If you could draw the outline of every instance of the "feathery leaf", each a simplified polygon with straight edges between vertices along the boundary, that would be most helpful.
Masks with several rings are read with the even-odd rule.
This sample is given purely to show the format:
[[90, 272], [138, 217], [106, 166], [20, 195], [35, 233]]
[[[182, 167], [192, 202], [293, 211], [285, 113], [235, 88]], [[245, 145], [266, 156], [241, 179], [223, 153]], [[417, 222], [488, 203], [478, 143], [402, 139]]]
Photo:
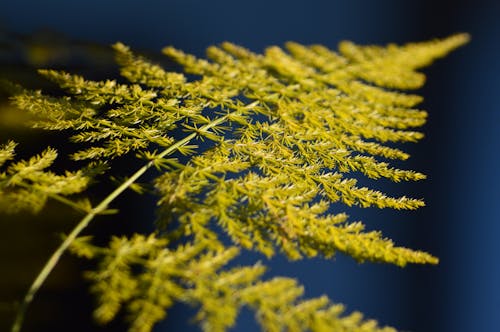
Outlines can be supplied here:
[[[408, 159], [410, 155], [392, 143], [418, 142], [424, 135], [416, 129], [425, 123], [428, 113], [415, 107], [423, 98], [401, 91], [421, 88], [426, 78], [418, 70], [467, 42], [469, 35], [459, 34], [444, 39], [404, 45], [360, 46], [350, 42], [340, 42], [339, 53], [319, 45], [307, 46], [291, 42], [286, 44], [286, 50], [273, 45], [260, 54], [227, 42], [207, 48], [207, 61], [171, 47], [164, 48], [163, 53], [179, 64], [190, 76], [166, 70], [118, 43], [113, 46], [124, 83], [115, 80], [93, 81], [61, 71], [41, 70], [41, 74], [59, 85], [67, 94], [62, 97], [48, 96], [39, 91], [20, 90], [12, 99], [14, 104], [34, 115], [33, 127], [49, 130], [67, 130], [80, 149], [70, 157], [77, 161], [90, 159], [96, 163], [83, 170], [57, 175], [47, 170], [58, 154], [51, 148], [26, 161], [13, 162], [15, 142], [0, 146], [0, 168], [11, 162], [0, 175], [0, 205], [7, 210], [29, 209], [39, 211], [49, 196], [86, 212], [85, 216], [55, 255], [55, 261], [69, 244], [76, 255], [99, 260], [97, 269], [87, 274], [99, 302], [93, 316], [101, 323], [109, 322], [123, 309], [127, 314], [131, 331], [149, 332], [176, 301], [198, 307], [197, 319], [204, 331], [225, 331], [234, 325], [241, 306], [246, 306], [255, 311], [257, 320], [265, 331], [394, 331], [390, 328], [380, 328], [375, 321], [364, 320], [359, 313], [344, 314], [341, 306], [331, 304], [326, 297], [302, 300], [303, 287], [290, 278], [261, 279], [265, 269], [262, 265], [229, 268], [225, 267], [238, 253], [240, 248], [255, 250], [269, 257], [281, 250], [290, 259], [319, 256], [332, 257], [339, 251], [359, 261], [383, 262], [403, 266], [410, 263], [436, 264], [439, 260], [428, 253], [397, 246], [378, 231], [367, 231], [361, 222], [351, 222], [340, 205], [413, 210], [425, 205], [422, 199], [391, 197], [375, 189], [356, 185], [360, 177], [375, 179], [384, 178], [394, 182], [423, 180], [427, 176], [417, 171], [394, 168], [391, 162]], [[107, 206], [128, 188], [144, 194], [146, 188], [136, 181], [149, 169], [158, 170], [152, 182], [158, 198], [158, 232], [148, 236], [114, 237], [107, 248], [92, 245], [89, 237], [75, 238], [97, 214], [116, 213]], [[87, 200], [73, 202], [64, 197], [86, 190], [91, 177], [114, 159], [131, 154], [146, 163], [136, 172], [123, 178], [115, 190], [93, 209]], [[233, 244], [225, 244], [227, 236]]]

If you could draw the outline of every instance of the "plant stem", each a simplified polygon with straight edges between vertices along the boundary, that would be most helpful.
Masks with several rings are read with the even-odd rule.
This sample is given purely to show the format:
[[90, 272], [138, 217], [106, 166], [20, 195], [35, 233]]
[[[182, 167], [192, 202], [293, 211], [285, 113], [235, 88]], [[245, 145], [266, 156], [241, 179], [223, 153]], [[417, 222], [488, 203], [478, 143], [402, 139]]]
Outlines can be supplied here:
[[[89, 212], [85, 216], [74, 228], [48, 260], [45, 265], [32, 284], [25, 296], [17, 312], [11, 332], [20, 332], [27, 309], [36, 294], [58, 262], [61, 257], [71, 244], [88, 225], [93, 220], [95, 216], [104, 212], [107, 208], [109, 204], [113, 201], [149, 169], [154, 165], [154, 159], [139, 169], [129, 178], [111, 193], [94, 208]], [[186, 144], [197, 136], [198, 134], [194, 132], [169, 147], [156, 157], [160, 159], [173, 153], [180, 147]], [[225, 115], [201, 127], [198, 131], [205, 131], [226, 121], [229, 115]]]

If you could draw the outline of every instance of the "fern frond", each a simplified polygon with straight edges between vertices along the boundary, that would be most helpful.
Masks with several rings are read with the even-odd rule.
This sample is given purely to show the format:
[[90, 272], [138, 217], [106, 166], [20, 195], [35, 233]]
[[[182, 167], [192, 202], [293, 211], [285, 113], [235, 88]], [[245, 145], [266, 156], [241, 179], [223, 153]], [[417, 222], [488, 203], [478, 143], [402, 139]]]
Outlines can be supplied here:
[[[58, 155], [55, 149], [49, 148], [40, 154], [30, 158], [31, 159], [12, 163], [6, 167], [5, 171], [0, 172], [0, 208], [3, 212], [12, 213], [22, 210], [28, 210], [33, 212], [37, 212], [42, 209], [49, 197], [53, 198], [80, 210], [84, 208], [82, 206], [63, 197], [82, 192], [87, 188], [90, 179], [84, 171], [71, 172], [67, 171], [62, 175], [58, 175], [50, 171], [46, 171], [53, 163]], [[14, 150], [16, 143], [10, 142], [0, 147], [0, 166], [10, 159], [14, 159]]]
[[[389, 142], [420, 140], [423, 134], [407, 129], [423, 125], [426, 118], [426, 112], [410, 108], [420, 101], [420, 97], [386, 90], [386, 88], [413, 89], [422, 83], [422, 75], [414, 71], [467, 41], [467, 35], [457, 35], [445, 40], [381, 48], [356, 46], [351, 43], [341, 43], [341, 55], [320, 47], [307, 47], [291, 43], [287, 45], [291, 55], [276, 47], [269, 48], [263, 57], [229, 43], [223, 43], [222, 48], [212, 47], [207, 52], [213, 63], [198, 59], [171, 48], [164, 49], [165, 53], [185, 67], [186, 71], [201, 75], [220, 88], [238, 87], [245, 98], [257, 100], [260, 104], [253, 110], [257, 121], [241, 120], [236, 139], [228, 140], [211, 150], [205, 164], [216, 164], [234, 159], [248, 163], [247, 168], [232, 172], [222, 169], [207, 172], [207, 168], [194, 163], [165, 177], [175, 181], [158, 181], [158, 188], [164, 195], [162, 202], [169, 218], [180, 220], [188, 230], [199, 224], [200, 238], [211, 233], [208, 229], [210, 220], [216, 220], [234, 241], [245, 247], [256, 248], [269, 255], [274, 252], [272, 242], [277, 243], [291, 258], [298, 258], [300, 252], [332, 254], [335, 244], [325, 245], [317, 236], [301, 242], [282, 229], [295, 228], [285, 217], [289, 206], [303, 210], [317, 199], [339, 200], [348, 205], [387, 207], [398, 209], [414, 209], [424, 205], [423, 201], [404, 197], [389, 197], [375, 190], [355, 187], [356, 179], [347, 177], [347, 173], [358, 171], [373, 179], [384, 177], [396, 182], [425, 179], [425, 175], [418, 172], [395, 169], [369, 155], [381, 156], [390, 159], [407, 159], [407, 153], [383, 144]], [[393, 247], [392, 242], [383, 241], [378, 232], [366, 236], [379, 238], [386, 254], [369, 257], [381, 248], [372, 239], [365, 244], [379, 249], [362, 254], [350, 252], [356, 259], [392, 262], [402, 266], [407, 262], [438, 262], [435, 258], [427, 254]], [[322, 214], [300, 219], [303, 224], [313, 225], [330, 215]], [[322, 223], [323, 232], [339, 227]], [[340, 245], [334, 249], [346, 252], [346, 245]], [[356, 236], [362, 239], [364, 233], [358, 230]], [[396, 80], [402, 77], [409, 80], [405, 83]], [[366, 85], [365, 80], [382, 87]], [[230, 102], [224, 107], [235, 108]], [[299, 201], [292, 203], [295, 197], [300, 197]], [[275, 197], [286, 188], [285, 193]]]
[[358, 46], [350, 42], [343, 42], [339, 45], [339, 49], [342, 55], [356, 66], [351, 67], [351, 72], [358, 77], [362, 79], [382, 87], [401, 89], [416, 89], [421, 87], [425, 81], [425, 76], [414, 70], [427, 66], [436, 59], [444, 56], [454, 49], [466, 43], [469, 39], [468, 35], [464, 34], [459, 34], [443, 40], [437, 40], [420, 43], [411, 43], [401, 47], [391, 44], [386, 47], [374, 46]]
[[[375, 158], [408, 159], [408, 154], [386, 142], [415, 142], [424, 135], [411, 129], [425, 123], [426, 112], [410, 108], [420, 101], [418, 97], [388, 90], [384, 88], [411, 89], [422, 84], [422, 75], [414, 71], [466, 41], [466, 35], [457, 35], [444, 40], [387, 47], [359, 46], [346, 42], [340, 44], [340, 55], [321, 46], [306, 47], [292, 42], [286, 45], [290, 54], [277, 47], [269, 47], [263, 56], [229, 43], [211, 47], [206, 51], [211, 61], [196, 58], [170, 47], [164, 49], [164, 53], [182, 65], [187, 72], [202, 75], [200, 79], [188, 82], [182, 74], [168, 72], [142, 57], [134, 55], [127, 47], [119, 43], [114, 45], [121, 72], [133, 84], [122, 84], [115, 81], [93, 82], [76, 75], [48, 70], [40, 71], [72, 95], [64, 98], [53, 98], [37, 92], [26, 92], [15, 97], [15, 104], [38, 115], [35, 126], [51, 129], [71, 129], [76, 131], [71, 140], [90, 146], [74, 154], [72, 158], [109, 160], [134, 151], [144, 151], [151, 147], [167, 149], [177, 141], [169, 134], [180, 127], [187, 133], [186, 139], [169, 153], [193, 154], [198, 148], [194, 140], [209, 140], [214, 146], [185, 164], [170, 163], [168, 170], [156, 181], [165, 218], [163, 225], [175, 219], [179, 221], [183, 230], [199, 239], [207, 236], [213, 240], [217, 237], [211, 228], [213, 220], [237, 242], [245, 247], [257, 248], [268, 255], [273, 254], [275, 244], [293, 257], [304, 251], [317, 253], [319, 247], [324, 248], [323, 239], [317, 239], [317, 244], [304, 249], [302, 244], [282, 231], [283, 226], [294, 228], [282, 219], [287, 215], [287, 205], [304, 209], [318, 199], [366, 207], [413, 209], [425, 205], [421, 200], [404, 197], [389, 197], [373, 189], [356, 187], [355, 171], [374, 179], [384, 177], [396, 182], [425, 179], [425, 175], [418, 172], [393, 168], [389, 163]], [[323, 213], [301, 221], [327, 219], [329, 214]], [[153, 161], [158, 168], [167, 155]], [[365, 259], [383, 261], [384, 255]]]
[[121, 74], [131, 82], [143, 84], [152, 87], [162, 88], [164, 90], [169, 90], [176, 91], [180, 89], [182, 85], [186, 83], [186, 78], [182, 73], [167, 72], [159, 66], [151, 63], [147, 60], [132, 53], [128, 47], [121, 43], [117, 43], [112, 46], [116, 52], [116, 60], [121, 68]]
[[16, 143], [12, 141], [8, 141], [6, 144], [0, 145], [0, 167], [8, 161], [13, 159], [15, 155], [15, 148], [17, 145]]
[[[414, 107], [423, 100], [420, 96], [399, 91], [416, 89], [424, 83], [425, 75], [416, 71], [468, 41], [468, 35], [460, 34], [445, 39], [399, 46], [361, 46], [342, 41], [338, 52], [316, 45], [286, 44], [287, 51], [273, 45], [260, 55], [228, 42], [207, 49], [208, 61], [169, 47], [162, 51], [193, 77], [166, 70], [131, 51], [123, 43], [114, 45], [121, 74], [128, 83], [114, 80], [92, 81], [62, 71], [40, 70], [41, 74], [58, 84], [68, 95], [54, 98], [37, 91], [22, 91], [13, 98], [13, 104], [34, 114], [33, 126], [49, 130], [68, 130], [80, 149], [71, 156], [76, 160], [92, 159], [102, 164], [126, 155], [135, 156], [146, 163], [126, 179], [93, 209], [87, 201], [72, 204], [85, 210], [86, 214], [52, 257], [26, 296], [23, 309], [69, 245], [81, 256], [100, 259], [98, 270], [88, 274], [99, 302], [95, 317], [102, 323], [112, 320], [123, 307], [128, 313], [132, 331], [149, 332], [175, 301], [199, 306], [198, 318], [204, 331], [224, 331], [233, 325], [241, 306], [253, 308], [262, 327], [269, 331], [393, 331], [379, 328], [374, 321], [365, 321], [357, 313], [342, 316], [342, 309], [323, 298], [301, 301], [303, 290], [294, 280], [283, 278], [262, 281], [263, 267], [259, 265], [224, 270], [224, 266], [238, 253], [237, 247], [256, 250], [269, 257], [282, 250], [290, 259], [318, 256], [331, 257], [340, 251], [359, 261], [384, 262], [403, 266], [409, 263], [437, 263], [437, 258], [427, 253], [397, 246], [378, 231], [366, 231], [362, 222], [350, 222], [340, 205], [413, 210], [425, 204], [421, 199], [388, 196], [376, 189], [356, 186], [360, 175], [372, 179], [385, 178], [394, 182], [423, 180], [425, 175], [417, 171], [394, 168], [391, 161], [408, 159], [410, 155], [392, 143], [418, 142], [424, 135], [416, 129], [426, 122], [427, 113]], [[97, 214], [117, 212], [107, 207], [127, 188], [143, 191], [137, 180], [152, 167], [159, 171], [153, 182], [158, 197], [160, 237], [155, 235], [113, 239], [108, 248], [92, 246], [87, 239], [74, 240]], [[57, 199], [86, 189], [91, 172], [78, 171], [59, 176], [45, 170], [55, 160], [56, 150], [48, 149], [39, 156], [13, 164], [0, 174], [0, 201], [15, 202], [9, 205], [38, 210], [49, 196]], [[0, 166], [13, 159], [14, 142], [0, 148]], [[173, 249], [167, 249], [168, 239], [180, 239], [186, 244]], [[225, 232], [235, 246], [227, 248], [219, 231]], [[15, 322], [19, 328], [23, 315], [22, 310]]]
[[71, 248], [79, 256], [100, 258], [98, 270], [86, 273], [87, 278], [93, 281], [92, 291], [97, 295], [99, 303], [94, 315], [99, 322], [104, 323], [112, 319], [122, 310], [126, 311], [131, 325], [129, 331], [138, 332], [150, 332], [155, 323], [165, 318], [167, 309], [177, 302], [185, 303], [198, 308], [196, 319], [204, 331], [222, 332], [233, 326], [242, 307], [248, 307], [254, 311], [256, 319], [265, 331], [345, 331], [388, 332], [396, 330], [388, 327], [380, 329], [374, 321], [364, 320], [358, 312], [343, 316], [344, 310], [342, 306], [332, 304], [327, 297], [305, 300], [301, 299], [305, 290], [294, 279], [277, 277], [266, 281], [261, 280], [266, 268], [260, 264], [223, 269], [240, 251], [235, 247], [217, 251], [211, 251], [202, 244], [189, 243], [173, 249], [167, 249], [165, 240], [152, 235], [146, 236], [136, 235], [131, 238], [113, 238], [108, 247], [97, 247], [90, 244], [88, 238], [78, 239]]

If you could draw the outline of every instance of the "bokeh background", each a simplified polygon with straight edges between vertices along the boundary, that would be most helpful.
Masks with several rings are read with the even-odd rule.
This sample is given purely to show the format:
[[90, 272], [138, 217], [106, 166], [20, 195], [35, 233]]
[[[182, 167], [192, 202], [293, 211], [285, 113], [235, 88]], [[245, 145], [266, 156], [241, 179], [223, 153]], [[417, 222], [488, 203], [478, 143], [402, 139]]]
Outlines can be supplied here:
[[[159, 50], [168, 44], [202, 57], [208, 45], [231, 41], [260, 53], [268, 45], [280, 45], [290, 40], [306, 44], [319, 43], [334, 49], [339, 41], [346, 39], [359, 43], [402, 43], [444, 37], [457, 32], [469, 32], [472, 42], [425, 70], [429, 82], [418, 92], [426, 98], [421, 107], [430, 112], [429, 122], [425, 127], [426, 138], [419, 144], [406, 147], [414, 155], [404, 166], [429, 174], [428, 181], [412, 184], [383, 185], [383, 190], [425, 198], [428, 206], [414, 213], [368, 210], [350, 212], [353, 219], [362, 218], [370, 228], [380, 229], [399, 244], [432, 252], [442, 260], [438, 266], [411, 266], [404, 269], [378, 264], [358, 264], [349, 258], [338, 256], [334, 261], [316, 260], [290, 263], [279, 257], [270, 261], [251, 254], [241, 258], [241, 263], [262, 259], [270, 267], [268, 276], [286, 275], [298, 278], [305, 286], [308, 298], [326, 293], [336, 302], [345, 304], [348, 311], [358, 310], [371, 317], [405, 331], [426, 332], [442, 331], [467, 332], [498, 331], [500, 324], [500, 140], [500, 2], [491, 0], [441, 2], [434, 0], [408, 1], [320, 1], [224, 0], [116, 1], [0, 0], [0, 77], [15, 80], [28, 86], [44, 87], [34, 74], [34, 67], [68, 68], [100, 77], [113, 66], [108, 44], [121, 41], [159, 61]], [[49, 254], [60, 241], [57, 235], [71, 228], [71, 223], [58, 217], [58, 212], [49, 212], [45, 219], [25, 221], [23, 217], [9, 218], [0, 214], [0, 330], [8, 329], [13, 313], [12, 302], [21, 297]], [[65, 257], [31, 307], [26, 322], [26, 331], [108, 331], [125, 329], [119, 322], [100, 328], [90, 322], [92, 299], [88, 294], [79, 272], [88, 265], [70, 257]], [[195, 326], [183, 323], [194, 311], [176, 306], [165, 322], [157, 326], [156, 331], [197, 331]], [[250, 312], [244, 312], [233, 331], [254, 331], [256, 327]], [[22, 122], [22, 117], [11, 110], [0, 116], [0, 123]], [[103, 221], [89, 232], [113, 232], [114, 227]], [[140, 215], [137, 209], [129, 208], [128, 214], [149, 223], [150, 215]], [[4, 139], [13, 133], [9, 126], [0, 126], [0, 138]], [[38, 152], [37, 138], [23, 137]]]

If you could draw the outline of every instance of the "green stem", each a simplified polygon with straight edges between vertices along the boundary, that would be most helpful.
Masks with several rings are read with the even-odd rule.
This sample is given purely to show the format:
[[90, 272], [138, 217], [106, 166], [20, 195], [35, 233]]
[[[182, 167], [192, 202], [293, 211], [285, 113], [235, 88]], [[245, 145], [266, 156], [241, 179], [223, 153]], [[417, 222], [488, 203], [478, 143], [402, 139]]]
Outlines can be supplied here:
[[[83, 218], [76, 226], [52, 255], [34, 281], [25, 296], [18, 310], [11, 332], [20, 332], [27, 309], [36, 294], [56, 265], [61, 257], [72, 243], [94, 218], [97, 215], [104, 212], [107, 208], [109, 204], [113, 201], [149, 169], [154, 165], [154, 159], [135, 172], [131, 177], [112, 192]], [[157, 156], [158, 160], [169, 155], [199, 135], [196, 132], [189, 135], [172, 145]], [[200, 128], [199, 131], [205, 131], [226, 121], [229, 115], [225, 115]]]

